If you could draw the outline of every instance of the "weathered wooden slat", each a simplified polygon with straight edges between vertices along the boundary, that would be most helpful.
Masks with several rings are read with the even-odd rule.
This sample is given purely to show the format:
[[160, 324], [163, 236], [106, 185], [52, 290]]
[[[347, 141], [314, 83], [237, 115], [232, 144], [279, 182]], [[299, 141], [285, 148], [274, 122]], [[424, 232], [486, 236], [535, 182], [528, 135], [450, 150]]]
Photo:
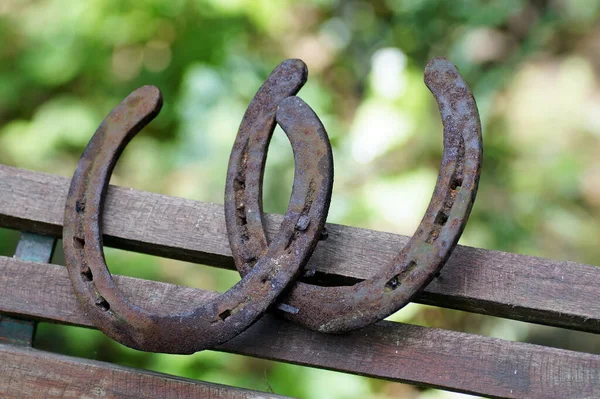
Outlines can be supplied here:
[[71, 357], [47, 352], [26, 347], [20, 347], [0, 344], [0, 398], [74, 398], [150, 398], [165, 399], [170, 398], [253, 399], [282, 398], [282, 396], [198, 381], [96, 361]]
[[[288, 322], [267, 315], [245, 332], [222, 346], [218, 350], [277, 360], [409, 383], [436, 387], [462, 392], [502, 398], [543, 398], [600, 397], [600, 356], [443, 330], [389, 322], [381, 322], [360, 331], [343, 335], [328, 335], [307, 330]], [[0, 256], [0, 311], [35, 318], [83, 326], [92, 326], [79, 308], [71, 288], [66, 269], [60, 266], [36, 264]], [[152, 310], [172, 313], [185, 311], [218, 294], [211, 292], [159, 282], [116, 276], [117, 285], [134, 303]]]
[[[431, 283], [415, 301], [438, 306], [591, 332], [600, 333], [600, 292], [595, 285], [600, 279], [600, 268], [581, 264], [459, 246], [437, 280]], [[110, 187], [104, 221], [105, 244], [135, 251], [229, 268], [233, 267], [221, 205], [205, 203], [118, 187]], [[4, 166], [0, 166], [0, 226], [59, 236], [62, 230], [63, 209], [69, 182], [66, 178]], [[373, 275], [376, 269], [389, 261], [408, 239], [404, 236], [344, 226], [328, 224], [329, 239], [319, 244], [307, 267], [325, 273], [363, 279]], [[268, 215], [268, 232], [274, 233], [281, 219], [281, 215]]]

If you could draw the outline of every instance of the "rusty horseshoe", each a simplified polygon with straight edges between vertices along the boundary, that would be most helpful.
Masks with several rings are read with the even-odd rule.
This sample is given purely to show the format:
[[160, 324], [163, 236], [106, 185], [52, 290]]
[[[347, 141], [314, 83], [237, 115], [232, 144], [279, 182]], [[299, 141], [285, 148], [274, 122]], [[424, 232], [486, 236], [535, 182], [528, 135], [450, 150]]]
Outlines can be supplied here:
[[[128, 142], [157, 115], [162, 105], [162, 98], [158, 89], [152, 86], [145, 86], [133, 92], [111, 112], [96, 131], [81, 158], [72, 180], [67, 199], [64, 218], [63, 241], [66, 262], [72, 285], [81, 306], [96, 326], [108, 336], [125, 345], [140, 350], [169, 353], [188, 354], [223, 343], [241, 333], [262, 315], [306, 263], [318, 241], [327, 215], [331, 194], [332, 154], [327, 135], [317, 116], [300, 100], [294, 97], [281, 101], [279, 112], [281, 125], [292, 142], [304, 143], [304, 134], [309, 131], [311, 138], [312, 160], [295, 158], [298, 170], [312, 173], [296, 173], [290, 202], [279, 233], [262, 257], [256, 261], [251, 272], [227, 292], [186, 312], [168, 315], [150, 312], [131, 303], [130, 298], [119, 289], [105, 263], [102, 236], [102, 213], [110, 176], [120, 154]], [[268, 109], [261, 109], [251, 117], [255, 119], [269, 118], [276, 113], [278, 101], [296, 93], [306, 76], [305, 68], [298, 63], [288, 63], [278, 76], [279, 85], [275, 87], [267, 83], [270, 90], [269, 95], [278, 100]], [[243, 190], [244, 182], [234, 176], [232, 185]], [[310, 220], [312, 228], [303, 229], [306, 220]]]
[[[430, 61], [425, 70], [425, 82], [437, 101], [444, 126], [444, 149], [438, 178], [430, 204], [415, 234], [390, 264], [368, 279], [351, 286], [320, 286], [299, 282], [292, 284], [290, 290], [281, 300], [279, 307], [287, 318], [314, 330], [333, 333], [358, 329], [384, 318], [403, 307], [434, 278], [449, 257], [456, 245], [468, 219], [477, 192], [483, 151], [480, 122], [476, 103], [467, 85], [454, 65], [446, 59], [438, 58]], [[252, 272], [252, 259], [259, 259], [267, 252], [268, 244], [263, 225], [262, 195], [261, 190], [267, 148], [272, 132], [270, 125], [250, 111], [257, 100], [264, 107], [261, 91], [273, 90], [264, 84], [252, 102], [239, 130], [230, 160], [228, 178], [234, 173], [244, 175], [245, 191], [235, 195], [230, 181], [226, 186], [225, 212], [229, 238], [235, 263], [242, 276]], [[240, 163], [242, 147], [252, 161], [251, 167]], [[304, 157], [311, 157], [312, 148], [294, 148], [294, 154], [305, 151]], [[238, 221], [244, 217], [248, 222], [242, 230]], [[239, 209], [239, 202], [243, 202], [243, 215]]]

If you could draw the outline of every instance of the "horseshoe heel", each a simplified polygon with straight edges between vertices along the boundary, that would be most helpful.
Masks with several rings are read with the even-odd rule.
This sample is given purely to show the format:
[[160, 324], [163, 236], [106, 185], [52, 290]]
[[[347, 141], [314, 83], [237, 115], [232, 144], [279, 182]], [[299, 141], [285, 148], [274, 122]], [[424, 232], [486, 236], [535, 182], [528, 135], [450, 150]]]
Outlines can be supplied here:
[[[482, 154], [481, 126], [475, 101], [467, 85], [454, 65], [447, 60], [439, 58], [428, 63], [425, 72], [425, 82], [438, 103], [444, 127], [444, 150], [438, 178], [430, 204], [415, 234], [392, 262], [372, 277], [352, 286], [318, 286], [300, 282], [293, 284], [289, 292], [281, 301], [287, 318], [315, 330], [333, 333], [354, 330], [385, 318], [404, 306], [435, 277], [455, 247], [468, 219], [476, 195], [480, 173]], [[233, 221], [228, 218], [227, 225], [231, 241], [239, 244], [231, 247], [237, 268], [243, 276], [249, 269], [242, 259], [257, 257], [266, 250], [265, 230], [252, 230], [247, 240], [240, 240], [239, 231], [233, 228]], [[252, 214], [256, 225], [262, 227], [262, 206], [258, 198], [249, 199], [246, 192], [246, 214]], [[246, 181], [261, 182], [266, 153], [261, 158], [262, 163], [247, 171]], [[270, 136], [256, 124], [255, 139], [249, 141], [258, 147], [269, 140]], [[235, 204], [226, 197], [225, 212]], [[310, 152], [311, 148], [301, 148], [297, 150]]]
[[[296, 173], [290, 202], [278, 236], [270, 245], [265, 255], [255, 263], [252, 271], [226, 293], [187, 312], [171, 315], [152, 313], [133, 304], [121, 291], [106, 266], [102, 243], [102, 213], [110, 176], [120, 153], [129, 141], [158, 114], [162, 103], [160, 92], [155, 87], [145, 86], [133, 92], [109, 114], [95, 133], [83, 154], [72, 180], [66, 204], [63, 234], [65, 257], [70, 278], [79, 303], [96, 326], [108, 336], [129, 347], [147, 351], [186, 354], [213, 347], [234, 337], [252, 324], [269, 306], [295, 276], [312, 253], [320, 234], [319, 226], [324, 226], [332, 187], [313, 175]], [[297, 125], [319, 138], [314, 156], [324, 170], [332, 169], [331, 152], [325, 131], [314, 113], [307, 107], [288, 100], [297, 108], [289, 109], [289, 124], [283, 127], [290, 138], [297, 135]], [[281, 85], [276, 87], [269, 86], [274, 97], [285, 98], [301, 85], [306, 75], [305, 68], [297, 64], [289, 65]], [[319, 168], [294, 156], [300, 168]], [[302, 230], [306, 219], [316, 227]], [[295, 123], [302, 118], [303, 124]]]
[[253, 213], [252, 210], [262, 209], [262, 187], [267, 149], [276, 124], [275, 116], [279, 103], [287, 97], [295, 95], [306, 82], [308, 72], [305, 64], [301, 60], [290, 59], [283, 62], [274, 69], [257, 92], [246, 110], [233, 146], [228, 165], [225, 194], [225, 214], [228, 232], [236, 232], [228, 235], [233, 253], [238, 254], [239, 265], [244, 271], [243, 275], [247, 274], [259, 258], [265, 255], [268, 245], [262, 225], [262, 213]]

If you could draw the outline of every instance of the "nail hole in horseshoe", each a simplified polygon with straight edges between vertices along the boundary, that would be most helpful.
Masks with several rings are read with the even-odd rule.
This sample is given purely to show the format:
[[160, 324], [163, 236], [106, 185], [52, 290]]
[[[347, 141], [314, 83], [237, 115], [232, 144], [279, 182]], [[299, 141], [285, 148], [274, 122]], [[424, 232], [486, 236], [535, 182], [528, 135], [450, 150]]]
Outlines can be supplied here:
[[[434, 224], [430, 232], [430, 233], [425, 242], [429, 244], [433, 244], [433, 243], [439, 236], [441, 229], [444, 225], [439, 223], [443, 221], [444, 223], [447, 221], [448, 217], [447, 215], [443, 214], [442, 210], [436, 217]], [[445, 215], [445, 221], [444, 219], [444, 215]]]
[[91, 270], [88, 266], [84, 266], [81, 272], [81, 276], [84, 281], [92, 281], [93, 279], [93, 275]]
[[224, 321], [231, 315], [231, 311], [230, 309], [226, 309], [226, 310], [222, 312], [219, 314], [219, 318]]
[[400, 287], [405, 276], [411, 274], [413, 270], [417, 267], [417, 263], [415, 261], [411, 261], [406, 268], [400, 273], [391, 278], [385, 285], [384, 290], [385, 292], [389, 292], [393, 291], [399, 287]]
[[234, 189], [238, 191], [241, 191], [245, 189], [245, 182], [240, 178], [242, 177], [238, 176], [234, 179]]
[[439, 226], [444, 226], [446, 223], [449, 217], [445, 212], [441, 211], [442, 212], [439, 212], [435, 220], [435, 224]]
[[449, 213], [454, 203], [456, 196], [462, 185], [462, 179], [454, 177], [451, 181], [450, 184], [451, 193], [445, 200], [441, 210], [437, 215], [434, 221], [434, 225], [426, 241], [427, 243], [432, 244], [436, 240], [440, 233], [441, 228], [447, 223], [449, 217]]
[[462, 185], [462, 179], [460, 179], [454, 178], [451, 183], [450, 188], [455, 191], [460, 189]]
[[81, 238], [77, 237], [73, 237], [73, 244], [76, 249], [81, 250], [85, 247], [85, 240]]
[[85, 201], [83, 200], [77, 200], [75, 205], [76, 211], [77, 213], [81, 213], [84, 212], [85, 208]]
[[106, 311], [110, 310], [110, 305], [102, 296], [98, 296], [100, 297], [96, 300], [95, 304], [104, 311]]

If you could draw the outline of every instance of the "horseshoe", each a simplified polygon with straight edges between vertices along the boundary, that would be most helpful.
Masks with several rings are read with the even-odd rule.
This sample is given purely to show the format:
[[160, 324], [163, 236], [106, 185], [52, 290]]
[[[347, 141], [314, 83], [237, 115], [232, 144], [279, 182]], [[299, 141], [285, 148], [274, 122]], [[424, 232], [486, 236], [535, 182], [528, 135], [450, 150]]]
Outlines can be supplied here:
[[[102, 213], [110, 176], [118, 157], [128, 142], [158, 114], [163, 102], [158, 88], [145, 85], [131, 94], [110, 113], [93, 136], [82, 156], [72, 180], [66, 204], [63, 234], [65, 256], [71, 282], [79, 302], [94, 324], [108, 336], [129, 347], [147, 351], [186, 354], [213, 347], [230, 339], [242, 332], [263, 314], [308, 260], [318, 240], [325, 221], [331, 194], [331, 185], [322, 175], [332, 170], [331, 149], [324, 129], [317, 117], [303, 102], [293, 98], [281, 101], [282, 127], [292, 142], [302, 146], [305, 140], [302, 133], [309, 132], [316, 150], [312, 155], [316, 163], [295, 156], [299, 172], [295, 176], [291, 199], [278, 236], [267, 249], [265, 256], [256, 261], [252, 271], [226, 293], [187, 312], [172, 315], [153, 313], [132, 304], [115, 283], [105, 263], [102, 240]], [[277, 102], [295, 93], [306, 76], [306, 69], [299, 63], [289, 63], [274, 76], [280, 85], [274, 86], [267, 81], [274, 102], [269, 109], [260, 109], [255, 118], [268, 118], [276, 112]], [[306, 219], [315, 224], [312, 229], [300, 229]], [[243, 189], [243, 182], [234, 179], [234, 185]]]
[[[431, 60], [425, 71], [425, 82], [438, 103], [444, 127], [444, 150], [439, 174], [430, 204], [415, 234], [390, 264], [370, 278], [351, 286], [320, 286], [299, 282], [294, 283], [287, 294], [282, 299], [279, 308], [285, 311], [285, 317], [302, 325], [318, 331], [336, 333], [358, 329], [385, 318], [404, 306], [437, 275], [455, 247], [468, 219], [477, 191], [480, 173], [482, 154], [481, 128], [476, 103], [467, 85], [452, 62], [441, 58]], [[245, 259], [259, 259], [269, 246], [262, 223], [263, 216], [260, 187], [266, 159], [266, 149], [272, 133], [259, 120], [246, 120], [242, 123], [236, 142], [249, 142], [251, 146], [247, 151], [255, 155], [252, 161], [257, 163], [252, 169], [246, 169], [245, 185], [253, 190], [246, 190], [244, 198], [246, 215], [252, 215], [252, 226], [247, 229], [244, 237], [236, 226], [235, 205], [230, 192], [226, 193], [225, 209], [226, 221], [235, 264], [242, 275], [249, 273], [251, 269]], [[235, 154], [239, 147], [234, 147], [229, 166], [229, 170], [239, 170], [238, 158]], [[307, 151], [306, 157], [310, 156], [311, 148], [298, 148], [293, 151]]]

